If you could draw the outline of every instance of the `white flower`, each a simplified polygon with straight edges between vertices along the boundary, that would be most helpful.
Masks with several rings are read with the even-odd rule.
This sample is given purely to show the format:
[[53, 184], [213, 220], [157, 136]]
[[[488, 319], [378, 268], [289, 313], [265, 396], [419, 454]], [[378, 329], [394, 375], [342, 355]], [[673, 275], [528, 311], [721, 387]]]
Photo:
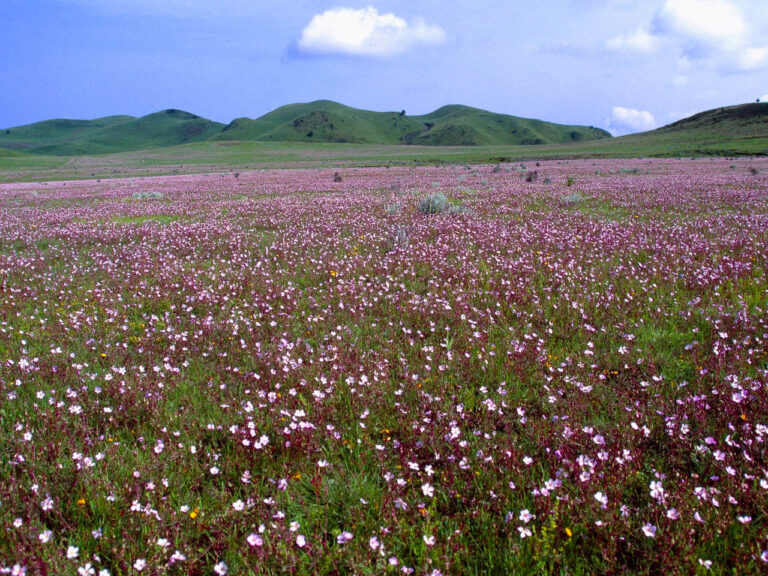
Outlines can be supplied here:
[[521, 539], [532, 536], [532, 534], [531, 530], [527, 528], [522, 526], [518, 526], [517, 530], [518, 530]]
[[228, 572], [228, 567], [224, 561], [221, 561], [214, 566], [214, 570], [218, 576], [225, 576]]
[[172, 555], [170, 559], [171, 564], [175, 562], [182, 562], [186, 560], [186, 556], [179, 551], [177, 549]]
[[79, 576], [93, 576], [96, 574], [95, 570], [90, 562], [84, 566], [78, 567], [77, 571]]
[[662, 482], [652, 481], [650, 483], [650, 494], [652, 498], [659, 501], [663, 501], [665, 496], [665, 492], [662, 485]]
[[372, 550], [376, 550], [381, 546], [380, 542], [377, 537], [374, 536], [369, 539], [369, 545]]
[[74, 546], [68, 546], [68, 547], [66, 555], [67, 559], [75, 559], [78, 557], [79, 553], [79, 548]]
[[133, 565], [133, 568], [138, 571], [142, 571], [146, 566], [147, 564], [146, 560], [139, 558], [141, 559], [137, 559]]
[[38, 535], [39, 540], [43, 543], [47, 543], [51, 540], [53, 533], [49, 530], [45, 530]]
[[528, 523], [534, 518], [535, 518], [535, 515], [533, 515], [526, 509], [525, 509], [520, 512], [519, 516], [519, 520], [527, 524]]
[[262, 539], [259, 535], [255, 533], [250, 533], [246, 540], [250, 546], [260, 546], [264, 543]]
[[606, 507], [608, 500], [607, 496], [605, 496], [602, 492], [598, 491], [598, 492], [594, 494], [594, 498], [603, 506], [601, 507]]
[[604, 445], [605, 441], [603, 436], [598, 434], [593, 437], [593, 442], [598, 445]]
[[642, 527], [642, 531], [645, 536], [649, 538], [655, 538], [657, 530], [657, 527], [649, 523], [647, 523]]
[[245, 508], [245, 504], [241, 501], [243, 500], [236, 500], [232, 505], [235, 511], [241, 511]]
[[214, 466], [212, 466], [209, 471], [211, 475], [218, 475], [220, 471], [218, 467]]
[[433, 497], [434, 493], [434, 487], [427, 482], [427, 483], [423, 484], [421, 488], [424, 495], [425, 496], [429, 498]]
[[435, 539], [434, 535], [423, 535], [423, 540], [427, 546], [433, 546], [435, 543]]
[[162, 548], [167, 548], [171, 545], [170, 544], [169, 540], [165, 538], [159, 538], [156, 543], [156, 544]]
[[706, 570], [710, 570], [713, 561], [709, 560], [698, 559], [699, 564], [705, 568]]
[[109, 571], [106, 569], [101, 569], [98, 574], [98, 576], [111, 576]]
[[679, 512], [674, 508], [670, 508], [672, 509], [667, 510], [666, 514], [667, 518], [671, 519], [672, 520], [676, 520], [680, 518]]
[[41, 503], [41, 509], [44, 511], [48, 511], [52, 509], [54, 505], [53, 501], [49, 495], [46, 495], [46, 497]]
[[752, 519], [751, 516], [747, 515], [743, 516], [738, 516], [737, 518], [740, 523], [745, 524], [749, 523]]
[[303, 548], [306, 544], [306, 539], [304, 535], [300, 534], [299, 534], [296, 539], [296, 544], [299, 548]]

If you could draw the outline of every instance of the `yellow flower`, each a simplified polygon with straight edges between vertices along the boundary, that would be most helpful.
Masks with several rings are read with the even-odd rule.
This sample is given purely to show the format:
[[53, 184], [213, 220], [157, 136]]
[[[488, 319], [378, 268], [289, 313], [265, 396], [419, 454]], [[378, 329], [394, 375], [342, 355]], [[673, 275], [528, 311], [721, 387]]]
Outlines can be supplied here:
[[195, 519], [197, 516], [199, 512], [199, 508], [195, 508], [189, 515], [191, 519]]
[[79, 506], [83, 506], [85, 503], [86, 502], [84, 498], [80, 498], [77, 502], [77, 503]]
[[337, 272], [334, 270], [330, 270], [330, 273], [332, 277], [333, 277], [337, 276]]
[[572, 537], [572, 533], [571, 529], [566, 527], [565, 530], [566, 535], [570, 538]]

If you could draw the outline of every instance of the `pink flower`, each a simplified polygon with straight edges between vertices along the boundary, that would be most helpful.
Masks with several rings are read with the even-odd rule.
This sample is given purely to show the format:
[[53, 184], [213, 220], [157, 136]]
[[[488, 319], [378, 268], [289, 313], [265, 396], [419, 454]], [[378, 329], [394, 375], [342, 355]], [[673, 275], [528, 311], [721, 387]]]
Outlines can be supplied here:
[[258, 547], [256, 546], [262, 546], [263, 542], [262, 538], [257, 534], [255, 533], [250, 533], [246, 540], [250, 546]]

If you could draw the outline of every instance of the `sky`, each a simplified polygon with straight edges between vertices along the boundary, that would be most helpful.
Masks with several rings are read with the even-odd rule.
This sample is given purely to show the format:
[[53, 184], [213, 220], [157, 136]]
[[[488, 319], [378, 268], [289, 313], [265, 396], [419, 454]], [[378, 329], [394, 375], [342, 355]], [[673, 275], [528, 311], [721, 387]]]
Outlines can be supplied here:
[[0, 127], [8, 128], [51, 118], [91, 119], [120, 114], [140, 116], [169, 108], [181, 109], [224, 123], [243, 116], [256, 118], [284, 104], [327, 99], [363, 109], [425, 114], [447, 104], [463, 104], [496, 112], [562, 123], [598, 126], [618, 135], [651, 129], [710, 108], [768, 99], [768, 7], [764, 0], [361, 0], [296, 0], [276, 2], [264, 0], [0, 0]]

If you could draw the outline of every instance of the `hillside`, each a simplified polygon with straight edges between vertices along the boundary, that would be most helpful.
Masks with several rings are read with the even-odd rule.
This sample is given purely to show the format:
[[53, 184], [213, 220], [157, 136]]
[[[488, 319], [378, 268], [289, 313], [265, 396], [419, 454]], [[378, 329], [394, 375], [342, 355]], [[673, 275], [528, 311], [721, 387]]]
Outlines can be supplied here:
[[224, 125], [178, 110], [170, 109], [138, 118], [127, 116], [112, 116], [95, 120], [79, 120], [55, 119], [0, 131], [0, 148], [45, 155], [85, 155], [121, 152], [176, 145], [207, 140], [220, 132]]
[[126, 152], [208, 141], [339, 143], [387, 145], [412, 144], [430, 146], [483, 146], [560, 144], [610, 138], [610, 134], [597, 128], [578, 126], [568, 126], [510, 116], [459, 105], [445, 106], [427, 115], [409, 116], [403, 112], [377, 112], [358, 109], [325, 100], [308, 103], [285, 105], [256, 119], [238, 118], [226, 126], [183, 111], [170, 109], [138, 118], [130, 116], [114, 116], [93, 120], [51, 120], [0, 131], [0, 148], [40, 155], [63, 156], [91, 155]]
[[611, 137], [607, 132], [596, 128], [580, 126], [567, 126], [494, 113], [459, 105], [445, 106], [432, 113], [418, 116], [409, 116], [401, 112], [374, 112], [352, 108], [331, 101], [318, 101], [310, 103], [284, 106], [257, 119], [240, 118], [229, 124], [215, 140], [355, 143], [366, 144], [408, 144], [454, 146], [521, 145], [557, 144]]
[[768, 103], [749, 103], [704, 111], [651, 131], [619, 137], [611, 141], [618, 152], [628, 148], [636, 148], [645, 151], [645, 155], [675, 155], [679, 153], [690, 155], [768, 155]]
[[359, 110], [326, 100], [311, 103], [283, 106], [259, 118], [239, 118], [226, 126], [182, 111], [167, 110], [139, 118], [128, 116], [114, 116], [93, 120], [51, 120], [0, 131], [0, 169], [25, 169], [31, 165], [57, 166], [68, 156], [111, 154], [109, 164], [120, 163], [121, 153], [142, 151], [161, 162], [184, 164], [205, 162], [232, 165], [248, 164], [258, 155], [264, 162], [297, 161], [312, 157], [331, 158], [337, 150], [346, 163], [357, 157], [366, 163], [389, 161], [454, 161], [491, 162], [519, 159], [567, 157], [611, 157], [733, 155], [768, 155], [768, 103], [731, 106], [702, 112], [652, 131], [613, 138], [604, 131], [590, 127], [561, 125], [498, 114], [459, 105], [445, 106], [427, 115], [411, 116], [398, 112], [374, 112]]

